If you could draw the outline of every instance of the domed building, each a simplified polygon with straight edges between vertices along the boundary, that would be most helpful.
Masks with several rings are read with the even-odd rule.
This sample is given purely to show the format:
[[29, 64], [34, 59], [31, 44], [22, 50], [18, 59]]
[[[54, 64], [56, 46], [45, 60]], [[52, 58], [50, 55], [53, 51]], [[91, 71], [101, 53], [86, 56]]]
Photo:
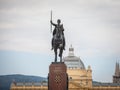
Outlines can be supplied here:
[[81, 59], [78, 57], [74, 55], [74, 47], [73, 49], [71, 44], [71, 47], [69, 49], [69, 53], [67, 57], [63, 58], [64, 61], [67, 66], [67, 68], [71, 68], [80, 69], [85, 69], [85, 67]]
[[79, 85], [88, 87], [92, 87], [92, 71], [89, 65], [87, 69], [86, 69], [84, 65], [84, 64], [80, 58], [80, 57], [75, 56], [74, 53], [74, 49], [71, 44], [71, 48], [70, 46], [68, 56], [64, 57], [63, 60], [67, 67], [67, 72], [69, 77], [69, 81], [71, 81], [75, 83], [73, 84], [78, 84]]

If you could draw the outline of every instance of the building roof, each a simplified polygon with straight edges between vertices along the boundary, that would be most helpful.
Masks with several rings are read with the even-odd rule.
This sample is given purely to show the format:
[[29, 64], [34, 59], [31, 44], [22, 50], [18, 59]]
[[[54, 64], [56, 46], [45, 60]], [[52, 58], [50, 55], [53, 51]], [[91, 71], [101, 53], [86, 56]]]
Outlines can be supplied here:
[[11, 83], [14, 84], [16, 86], [30, 86], [28, 87], [35, 86], [47, 86], [47, 82], [42, 83], [44, 82], [23, 82], [25, 83], [21, 82], [17, 82], [15, 83]]
[[92, 85], [95, 87], [101, 87], [99, 86], [105, 87], [109, 86], [113, 87], [120, 86], [120, 83], [107, 83], [97, 82], [93, 81]]

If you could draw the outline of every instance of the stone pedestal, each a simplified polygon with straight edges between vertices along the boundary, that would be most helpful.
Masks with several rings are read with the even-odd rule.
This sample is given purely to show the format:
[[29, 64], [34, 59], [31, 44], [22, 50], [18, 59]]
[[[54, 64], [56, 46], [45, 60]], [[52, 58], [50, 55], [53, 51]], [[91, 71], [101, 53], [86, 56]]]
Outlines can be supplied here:
[[68, 90], [68, 76], [66, 72], [67, 72], [66, 69], [67, 71], [66, 65], [62, 62], [53, 62], [49, 67], [48, 82], [48, 90]]

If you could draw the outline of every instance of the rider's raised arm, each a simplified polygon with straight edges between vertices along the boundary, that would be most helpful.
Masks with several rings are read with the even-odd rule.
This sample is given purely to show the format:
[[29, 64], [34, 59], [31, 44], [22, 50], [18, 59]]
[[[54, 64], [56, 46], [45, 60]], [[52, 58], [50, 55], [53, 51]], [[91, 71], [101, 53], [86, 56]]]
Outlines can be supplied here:
[[53, 26], [58, 26], [52, 22], [52, 19], [50, 22]]

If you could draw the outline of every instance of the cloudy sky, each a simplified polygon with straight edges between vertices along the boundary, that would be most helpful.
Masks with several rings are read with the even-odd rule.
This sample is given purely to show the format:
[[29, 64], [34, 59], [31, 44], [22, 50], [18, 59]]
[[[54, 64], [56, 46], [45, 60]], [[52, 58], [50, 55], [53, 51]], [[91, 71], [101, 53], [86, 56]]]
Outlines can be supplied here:
[[93, 77], [93, 80], [105, 82], [112, 82], [112, 76], [114, 75], [115, 65], [116, 61], [120, 62], [120, 4], [120, 0], [0, 0], [0, 75], [12, 74], [16, 74], [35, 75], [40, 76], [47, 77], [48, 71], [49, 66], [52, 61], [54, 61], [54, 52], [50, 50], [51, 48], [51, 42], [52, 34], [50, 30], [50, 11], [53, 10], [53, 22], [56, 23], [57, 18], [61, 19], [65, 29], [66, 47], [66, 51], [64, 51], [64, 57], [68, 55], [68, 49], [72, 43], [73, 48], [74, 46], [76, 56], [79, 56], [82, 60], [87, 68], [88, 65], [91, 65]]

